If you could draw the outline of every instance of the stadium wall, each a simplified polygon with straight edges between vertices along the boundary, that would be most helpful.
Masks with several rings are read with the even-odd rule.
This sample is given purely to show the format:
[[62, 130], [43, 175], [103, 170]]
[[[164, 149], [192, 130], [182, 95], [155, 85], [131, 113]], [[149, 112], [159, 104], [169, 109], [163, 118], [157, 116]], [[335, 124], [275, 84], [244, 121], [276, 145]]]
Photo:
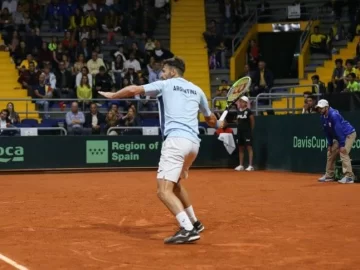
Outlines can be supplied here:
[[[0, 148], [0, 171], [39, 170], [92, 169], [107, 169], [111, 168], [120, 169], [153, 168], [157, 167], [162, 141], [160, 136], [53, 136], [31, 137], [2, 137]], [[285, 116], [262, 116], [256, 117], [256, 124], [254, 135], [255, 165], [257, 169], [282, 170], [287, 171], [313, 173], [320, 173], [324, 171], [326, 159], [327, 143], [322, 131], [319, 115], [299, 115]], [[224, 146], [214, 135], [201, 136], [202, 141], [200, 151], [194, 167], [203, 168], [233, 168], [238, 165], [238, 155], [236, 150], [230, 156]], [[357, 113], [343, 113], [344, 117], [352, 123], [356, 129], [360, 131], [360, 124], [357, 120]], [[354, 144], [351, 155], [353, 160], [360, 160], [360, 137]]]

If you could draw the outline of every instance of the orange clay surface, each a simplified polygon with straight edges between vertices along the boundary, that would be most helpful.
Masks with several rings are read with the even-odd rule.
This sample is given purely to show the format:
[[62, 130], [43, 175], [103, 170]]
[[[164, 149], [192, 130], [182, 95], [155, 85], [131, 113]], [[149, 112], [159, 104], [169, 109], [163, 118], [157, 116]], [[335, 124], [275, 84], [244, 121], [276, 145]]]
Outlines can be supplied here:
[[[360, 269], [360, 185], [343, 185], [335, 183], [317, 183], [318, 175], [312, 175], [277, 172], [235, 172], [231, 170], [192, 170], [189, 179], [183, 183], [189, 190], [197, 216], [204, 224], [206, 228], [199, 241], [192, 245], [169, 246], [163, 245], [163, 239], [177, 231], [177, 223], [156, 197], [155, 171], [139, 172], [0, 175], [0, 253], [31, 270], [82, 270], [101, 269], [105, 270], [128, 269], [189, 269], [193, 270], [230, 269], [317, 269], [345, 270]], [[0, 269], [17, 269], [0, 260]]]

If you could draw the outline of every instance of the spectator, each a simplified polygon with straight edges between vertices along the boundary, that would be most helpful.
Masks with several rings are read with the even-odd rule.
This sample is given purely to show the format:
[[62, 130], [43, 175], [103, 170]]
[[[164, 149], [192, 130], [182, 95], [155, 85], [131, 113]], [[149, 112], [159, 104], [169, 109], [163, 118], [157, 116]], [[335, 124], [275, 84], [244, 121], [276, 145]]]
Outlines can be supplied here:
[[16, 11], [12, 13], [12, 21], [14, 25], [15, 29], [19, 30], [20, 31], [24, 31], [28, 30], [26, 28], [27, 25], [26, 24], [25, 18], [22, 12], [22, 6], [20, 5], [18, 5]]
[[62, 3], [61, 7], [63, 19], [64, 24], [64, 28], [67, 29], [70, 27], [70, 19], [73, 14], [75, 14], [75, 11], [77, 7], [77, 4], [72, 2], [74, 1], [72, 0], [66, 0], [66, 3]]
[[85, 24], [85, 18], [84, 18], [82, 10], [78, 7], [75, 9], [75, 13], [70, 17], [70, 24], [69, 29], [70, 31], [74, 31], [74, 34], [78, 33], [81, 27], [82, 28]]
[[29, 52], [28, 48], [27, 48], [25, 43], [24, 41], [20, 41], [20, 45], [16, 48], [14, 53], [13, 55], [14, 63], [20, 67], [21, 62], [25, 59]]
[[347, 82], [346, 89], [343, 90], [346, 92], [360, 92], [360, 85], [356, 80], [355, 82], [356, 76], [356, 74], [354, 73], [349, 73], [347, 76]]
[[139, 77], [137, 73], [136, 73], [134, 68], [131, 65], [123, 78], [128, 80], [130, 84], [139, 84]]
[[84, 103], [87, 107], [90, 103], [91, 98], [92, 100], [92, 89], [89, 84], [89, 80], [87, 75], [83, 75], [79, 86], [77, 86], [77, 91], [76, 91], [79, 102]]
[[272, 72], [268, 69], [266, 68], [266, 64], [264, 61], [260, 61], [258, 65], [260, 67], [259, 68], [256, 72], [254, 78], [254, 89], [250, 92], [251, 96], [256, 96], [261, 93], [268, 93], [271, 88], [272, 88], [274, 80]]
[[90, 12], [89, 10], [89, 16], [85, 17], [85, 26], [86, 26], [91, 29], [95, 29], [97, 26], [98, 21], [97, 20], [96, 16], [95, 11], [91, 10]]
[[154, 1], [155, 13], [155, 17], [158, 18], [159, 18], [162, 13], [165, 13], [167, 19], [170, 19], [170, 10], [169, 1], [163, 0], [156, 0]]
[[[129, 127], [137, 127], [141, 126], [139, 119], [136, 114], [136, 110], [132, 107], [130, 107], [126, 115], [120, 119], [120, 126]], [[122, 134], [138, 134], [139, 132], [139, 130], [134, 129], [130, 129], [128, 130], [126, 129], [122, 131]]]
[[302, 114], [312, 114], [317, 113], [317, 111], [315, 107], [315, 97], [311, 95], [310, 95], [305, 98], [304, 106], [302, 112]]
[[26, 89], [31, 93], [32, 89], [32, 87], [38, 85], [39, 83], [39, 77], [41, 73], [35, 69], [35, 67], [34, 63], [30, 63], [29, 66], [29, 70], [26, 70], [23, 66], [20, 70], [20, 76], [18, 80], [18, 81], [22, 86], [22, 87]]
[[314, 86], [312, 86], [312, 93], [315, 94], [315, 93], [322, 94], [326, 94], [326, 88], [324, 83], [320, 81], [319, 75], [314, 75], [310, 78], [312, 79], [312, 84], [314, 84], [318, 86], [318, 88], [317, 88]]
[[49, 110], [49, 100], [52, 96], [52, 91], [48, 91], [48, 88], [46, 87], [45, 80], [45, 75], [43, 72], [39, 77], [39, 82], [37, 86], [34, 86], [34, 94], [37, 99], [42, 99], [36, 101], [36, 104], [41, 106], [43, 108], [45, 115], [44, 113], [44, 118], [48, 119], [49, 117], [50, 119]]
[[244, 71], [241, 77], [239, 78], [243, 77], [248, 76], [253, 80], [254, 80], [254, 75], [255, 77], [256, 70], [251, 70], [249, 65], [247, 63], [244, 67]]
[[121, 29], [118, 22], [118, 17], [111, 8], [110, 13], [105, 19], [105, 23], [102, 25], [102, 29], [108, 33], [107, 40], [107, 41], [109, 44], [113, 42], [115, 35], [115, 33], [119, 31]]
[[48, 6], [48, 17], [51, 29], [56, 32], [59, 32], [63, 30], [63, 17], [62, 10], [59, 4], [59, 1], [57, 0], [51, 0], [51, 2]]
[[153, 68], [149, 68], [149, 83], [151, 83], [160, 80], [162, 75], [162, 65], [160, 61], [158, 60], [157, 60], [152, 67]]
[[226, 68], [227, 66], [226, 58], [227, 48], [224, 43], [224, 41], [221, 41], [219, 45], [216, 49], [216, 61], [220, 64], [220, 68]]
[[332, 76], [332, 81], [328, 83], [328, 89], [329, 93], [332, 93], [337, 92], [337, 93], [341, 92], [344, 88], [344, 82], [343, 78], [345, 69], [343, 66], [343, 60], [341, 59], [336, 59], [335, 62], [335, 67]]
[[96, 103], [91, 103], [90, 106], [90, 111], [85, 117], [85, 127], [91, 129], [91, 134], [95, 135], [99, 135], [101, 132], [101, 126], [105, 124], [105, 119], [104, 115], [99, 112], [97, 107]]
[[10, 14], [8, 9], [6, 8], [5, 8], [1, 10], [0, 17], [0, 27], [5, 30], [9, 33], [13, 31], [12, 23], [12, 19], [11, 14]]
[[9, 102], [6, 107], [6, 108], [8, 112], [8, 119], [11, 121], [9, 122], [13, 125], [17, 125], [16, 124], [20, 123], [20, 119], [19, 114], [15, 111], [14, 104], [11, 102]]
[[356, 73], [356, 79], [359, 80], [360, 80], [360, 60], [358, 61], [357, 62], [356, 71], [355, 75]]
[[329, 53], [328, 49], [327, 48], [327, 37], [319, 32], [319, 28], [320, 27], [316, 26], [314, 28], [314, 34], [313, 32], [310, 36], [310, 49], [311, 53], [325, 53], [325, 54]]
[[220, 63], [217, 60], [217, 55], [215, 50], [211, 52], [209, 56], [209, 68], [212, 69], [216, 69], [220, 67]]
[[52, 52], [56, 51], [57, 50], [58, 42], [59, 44], [58, 39], [58, 38], [54, 36], [53, 36], [51, 40], [51, 42], [49, 42], [48, 47], [48, 49]]
[[38, 64], [40, 68], [42, 68], [47, 65], [49, 65], [52, 63], [53, 59], [53, 54], [48, 48], [48, 44], [45, 42], [43, 42], [42, 47], [40, 50], [40, 52], [38, 58], [39, 63]]
[[222, 80], [221, 83], [221, 84], [218, 89], [217, 91], [217, 95], [221, 95], [222, 91], [226, 91], [226, 95], [227, 93], [230, 88], [230, 86], [226, 80]]
[[65, 63], [60, 61], [59, 66], [59, 70], [56, 75], [56, 88], [55, 93], [58, 98], [74, 98], [75, 94], [73, 89], [74, 81], [73, 83], [73, 78], [71, 72], [65, 69]]
[[87, 43], [87, 39], [80, 39], [81, 41], [81, 43], [76, 52], [76, 57], [78, 58], [81, 53], [83, 55], [85, 60], [88, 61], [89, 61], [92, 56], [91, 50], [89, 48]]
[[131, 52], [132, 53], [134, 54], [136, 59], [138, 60], [141, 65], [144, 63], [145, 57], [144, 53], [139, 50], [137, 43], [133, 43], [132, 45]]
[[79, 111], [79, 107], [77, 102], [72, 102], [71, 107], [71, 111], [67, 112], [66, 117], [67, 130], [69, 135], [80, 135], [84, 134], [84, 128], [83, 126], [85, 122], [85, 118], [83, 112]]
[[62, 43], [58, 43], [57, 46], [56, 50], [53, 51], [53, 62], [54, 66], [58, 67], [59, 66], [61, 61], [62, 61], [63, 56], [65, 53], [64, 49], [63, 51], [63, 47]]
[[88, 0], [87, 3], [88, 4], [85, 4], [83, 8], [83, 12], [86, 13], [89, 11], [95, 11], [97, 10], [97, 6], [95, 2], [94, 4], [92, 0]]
[[4, 0], [2, 3], [1, 9], [3, 9], [1, 10], [7, 9], [10, 14], [14, 13], [15, 12], [16, 12], [18, 5], [18, 1], [16, 0]]
[[114, 78], [115, 83], [117, 88], [121, 88], [122, 79], [125, 74], [124, 73], [125, 69], [124, 66], [124, 62], [123, 58], [119, 53], [118, 55], [115, 60], [115, 61], [112, 62], [112, 71]]
[[50, 65], [49, 64], [44, 67], [43, 72], [45, 76], [45, 84], [48, 85], [53, 91], [56, 87], [56, 76], [51, 71]]
[[271, 15], [270, 4], [265, 0], [261, 0], [261, 1], [257, 6], [257, 11], [259, 19], [259, 22], [265, 22], [269, 20], [269, 16]]
[[346, 65], [343, 76], [345, 86], [346, 84], [347, 86], [347, 76], [351, 73], [355, 73], [356, 75], [356, 70], [354, 66], [353, 60], [351, 59], [347, 59], [345, 65]]
[[32, 63], [36, 66], [34, 67], [37, 67], [37, 62], [36, 62], [31, 54], [28, 54], [26, 58], [26, 59], [21, 62], [19, 67], [25, 67], [25, 69], [29, 69], [30, 63]]
[[155, 40], [155, 47], [154, 51], [153, 51], [151, 56], [152, 56], [156, 59], [161, 61], [167, 59], [174, 57], [174, 54], [168, 50], [161, 47], [161, 43], [157, 40], [156, 42]]
[[139, 72], [141, 69], [140, 63], [136, 58], [135, 60], [135, 55], [134, 53], [130, 53], [129, 58], [129, 59], [125, 61], [124, 66], [124, 67], [126, 71], [131, 68], [132, 68], [136, 71], [134, 72]]
[[14, 134], [16, 132], [4, 130], [3, 129], [11, 128], [13, 127], [10, 120], [8, 116], [9, 114], [8, 110], [4, 109], [0, 111], [0, 136], [10, 136]]
[[69, 60], [68, 55], [64, 54], [62, 56], [62, 62], [64, 62], [65, 69], [68, 71], [72, 74], [73, 70], [73, 67]]
[[[106, 128], [105, 126], [106, 134], [110, 128], [118, 126], [119, 122], [119, 121], [116, 114], [113, 110], [111, 110], [107, 113], [105, 121], [106, 123]], [[118, 135], [118, 132], [114, 130], [113, 130], [107, 135]]]
[[93, 52], [92, 55], [92, 59], [91, 59], [87, 62], [87, 66], [91, 75], [93, 75], [95, 77], [99, 72], [100, 67], [105, 67], [105, 65], [102, 59], [100, 58], [98, 58], [98, 54], [97, 52]]
[[74, 63], [73, 70], [73, 74], [76, 75], [80, 72], [81, 72], [83, 67], [86, 67], [86, 63], [84, 57], [84, 55], [83, 54], [79, 54], [79, 55], [76, 62]]
[[145, 44], [145, 49], [146, 51], [151, 53], [155, 48], [155, 44], [153, 40], [150, 38], [148, 38], [146, 43]]
[[118, 51], [117, 50], [114, 54], [115, 59], [118, 55], [120, 55], [125, 63], [126, 59], [126, 58], [124, 54], [124, 48], [122, 44], [120, 46], [119, 44]]
[[248, 52], [247, 50], [248, 56], [248, 63], [250, 67], [251, 70], [255, 70], [258, 66], [259, 61], [261, 54], [260, 55], [260, 50], [255, 40], [254, 41], [253, 39], [249, 41]]
[[40, 29], [38, 28], [34, 28], [32, 29], [31, 30], [31, 34], [26, 38], [26, 42], [27, 46], [29, 49], [30, 53], [37, 52], [42, 48], [43, 41], [41, 36], [40, 35]]
[[85, 65], [81, 70], [81, 72], [79, 72], [76, 76], [76, 83], [75, 85], [77, 89], [78, 85], [79, 87], [83, 76], [87, 76], [88, 78], [88, 83], [92, 89], [93, 84], [92, 82], [93, 78], [91, 74], [90, 75], [88, 69]]
[[331, 35], [330, 35], [332, 40], [335, 41], [344, 40], [345, 38], [345, 29], [343, 25], [341, 24], [339, 19], [336, 19], [333, 25], [330, 30]]
[[221, 39], [221, 32], [218, 28], [217, 24], [215, 20], [211, 20], [209, 25], [207, 31], [203, 33], [203, 36], [205, 41], [207, 45], [208, 50], [211, 51], [215, 49], [220, 43]]
[[94, 94], [94, 98], [99, 98], [98, 91], [110, 92], [112, 88], [113, 82], [112, 78], [111, 77], [106, 71], [105, 67], [103, 66], [101, 66], [98, 73], [95, 78], [95, 85], [96, 91]]
[[77, 43], [74, 36], [68, 31], [66, 31], [64, 37], [63, 42], [62, 40], [62, 45], [66, 53], [67, 51], [69, 54], [77, 47]]
[[79, 38], [78, 38], [80, 41], [84, 39], [89, 39], [90, 37], [90, 31], [88, 27], [86, 26], [85, 26], [81, 28], [81, 32], [79, 32]]
[[221, 99], [216, 100], [215, 104], [215, 108], [221, 112], [219, 112], [216, 113], [216, 115], [219, 119], [221, 113], [225, 110], [227, 106], [227, 102], [226, 98], [228, 91], [228, 89], [222, 89], [221, 94]]

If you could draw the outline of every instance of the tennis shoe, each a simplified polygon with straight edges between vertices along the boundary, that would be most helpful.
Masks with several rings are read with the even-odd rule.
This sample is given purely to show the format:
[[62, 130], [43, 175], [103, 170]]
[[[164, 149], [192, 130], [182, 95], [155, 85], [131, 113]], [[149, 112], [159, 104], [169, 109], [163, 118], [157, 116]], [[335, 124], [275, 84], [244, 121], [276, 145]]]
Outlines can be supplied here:
[[317, 180], [320, 182], [333, 182], [334, 180], [334, 178], [326, 175], [325, 173], [324, 175]]
[[164, 244], [183, 244], [190, 243], [196, 241], [200, 239], [200, 236], [198, 232], [195, 228], [195, 227], [190, 231], [183, 229], [185, 228], [180, 228], [180, 230], [173, 235], [174, 236], [169, 237], [164, 240]]
[[236, 167], [235, 170], [236, 171], [244, 171], [244, 169], [245, 169], [243, 165], [240, 165]]
[[344, 177], [340, 180], [339, 179], [338, 183], [345, 184], [352, 184], [354, 183], [354, 179], [355, 178], [346, 176]]
[[203, 224], [199, 221], [196, 221], [193, 225], [196, 230], [198, 233], [202, 232], [205, 228]]
[[254, 171], [254, 167], [253, 166], [249, 166], [244, 170], [247, 171]]

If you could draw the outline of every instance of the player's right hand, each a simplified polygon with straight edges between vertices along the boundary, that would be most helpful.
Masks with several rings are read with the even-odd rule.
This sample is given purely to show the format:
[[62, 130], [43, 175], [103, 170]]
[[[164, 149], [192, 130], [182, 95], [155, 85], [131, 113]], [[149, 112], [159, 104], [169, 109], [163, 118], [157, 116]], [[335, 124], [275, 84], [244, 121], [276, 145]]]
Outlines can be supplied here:
[[332, 151], [332, 147], [330, 146], [328, 146], [328, 151], [331, 155]]

